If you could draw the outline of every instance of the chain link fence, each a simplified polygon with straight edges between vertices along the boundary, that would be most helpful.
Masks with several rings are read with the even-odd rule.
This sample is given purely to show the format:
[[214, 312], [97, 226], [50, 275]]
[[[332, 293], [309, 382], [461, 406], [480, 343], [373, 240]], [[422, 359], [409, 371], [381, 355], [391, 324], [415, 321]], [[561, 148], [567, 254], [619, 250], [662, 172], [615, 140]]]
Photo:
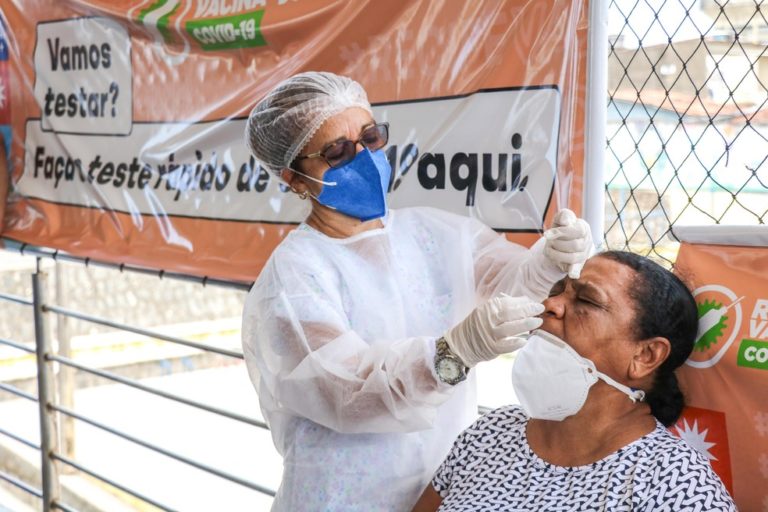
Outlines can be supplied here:
[[768, 112], [762, 108], [768, 103], [768, 3], [756, 0], [612, 0], [609, 6], [608, 124], [606, 130], [606, 208], [605, 241], [608, 248], [633, 250], [671, 265], [679, 247], [668, 235], [673, 225], [739, 224], [746, 225], [765, 224], [768, 207]]

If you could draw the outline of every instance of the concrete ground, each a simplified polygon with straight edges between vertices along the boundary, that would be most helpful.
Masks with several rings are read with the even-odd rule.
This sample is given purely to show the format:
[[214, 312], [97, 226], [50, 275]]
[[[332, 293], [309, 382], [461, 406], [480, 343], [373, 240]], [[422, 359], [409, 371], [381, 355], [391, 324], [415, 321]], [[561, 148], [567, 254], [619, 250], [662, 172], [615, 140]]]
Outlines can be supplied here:
[[[280, 480], [281, 462], [274, 448], [268, 431], [222, 417], [121, 385], [117, 384], [89, 388], [76, 392], [75, 410], [81, 414], [161, 447], [275, 490]], [[153, 499], [169, 508], [182, 511], [239, 510], [268, 510], [272, 499], [256, 492], [168, 458], [84, 423], [76, 422], [75, 459], [84, 466]], [[198, 371], [142, 380], [147, 385], [245, 415], [259, 417], [256, 397], [243, 366], [239, 364], [231, 367]], [[0, 404], [0, 427], [32, 440], [37, 440], [37, 404], [27, 401], [16, 400]], [[85, 479], [90, 485], [83, 485], [83, 477], [63, 474], [61, 479], [65, 485], [75, 485], [84, 495], [110, 487]], [[19, 456], [36, 464], [40, 454], [11, 440], [2, 439], [8, 447], [13, 443]], [[132, 498], [125, 510], [155, 510]]]

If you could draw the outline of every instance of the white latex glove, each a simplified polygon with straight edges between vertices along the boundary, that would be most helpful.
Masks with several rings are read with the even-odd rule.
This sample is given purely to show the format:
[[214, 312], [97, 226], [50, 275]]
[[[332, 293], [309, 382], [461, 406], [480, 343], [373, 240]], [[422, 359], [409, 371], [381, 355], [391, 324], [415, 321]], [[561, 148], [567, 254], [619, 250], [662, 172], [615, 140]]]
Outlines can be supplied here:
[[591, 231], [588, 223], [582, 219], [578, 218], [571, 210], [563, 209], [555, 215], [553, 227], [544, 232], [546, 243], [544, 251], [545, 256], [572, 279], [578, 279], [585, 262], [593, 250]]
[[541, 326], [543, 321], [535, 316], [544, 312], [544, 306], [525, 297], [513, 297], [501, 294], [480, 305], [460, 323], [448, 331], [444, 336], [451, 350], [468, 367], [473, 367], [479, 362], [491, 360], [502, 354], [512, 352], [522, 347], [526, 340], [518, 336]]

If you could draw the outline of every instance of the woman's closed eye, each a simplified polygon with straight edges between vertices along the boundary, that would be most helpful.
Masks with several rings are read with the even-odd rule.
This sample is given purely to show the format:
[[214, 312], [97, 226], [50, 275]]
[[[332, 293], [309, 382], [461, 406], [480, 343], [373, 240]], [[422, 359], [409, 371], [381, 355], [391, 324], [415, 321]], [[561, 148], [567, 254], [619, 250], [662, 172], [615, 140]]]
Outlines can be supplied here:
[[607, 310], [608, 309], [606, 305], [603, 301], [597, 299], [589, 295], [585, 295], [579, 294], [576, 298], [577, 302], [581, 305], [585, 305], [585, 306]]

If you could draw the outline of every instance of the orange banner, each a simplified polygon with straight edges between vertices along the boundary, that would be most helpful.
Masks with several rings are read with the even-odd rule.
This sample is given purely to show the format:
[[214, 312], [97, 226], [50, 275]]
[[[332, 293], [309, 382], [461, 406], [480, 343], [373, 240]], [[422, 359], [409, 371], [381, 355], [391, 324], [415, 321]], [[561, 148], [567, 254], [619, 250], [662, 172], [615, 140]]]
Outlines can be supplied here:
[[297, 72], [322, 69], [353, 77], [366, 88], [377, 118], [392, 125], [387, 154], [393, 169], [389, 200], [392, 207], [428, 205], [475, 217], [527, 246], [536, 239], [555, 210], [566, 206], [580, 213], [582, 198], [587, 40], [587, 0], [394, 0], [390, 1], [288, 0], [0, 0], [3, 25], [0, 71], [0, 126], [11, 149], [12, 186], [3, 237], [103, 260], [241, 281], [253, 281], [274, 247], [307, 215], [306, 206], [250, 158], [242, 134], [249, 109], [279, 81]]
[[674, 269], [691, 287], [699, 309], [699, 329], [693, 353], [679, 373], [682, 387], [690, 406], [672, 430], [705, 454], [732, 494], [740, 510], [764, 510], [768, 503], [768, 356], [768, 247], [755, 247], [682, 243]]

